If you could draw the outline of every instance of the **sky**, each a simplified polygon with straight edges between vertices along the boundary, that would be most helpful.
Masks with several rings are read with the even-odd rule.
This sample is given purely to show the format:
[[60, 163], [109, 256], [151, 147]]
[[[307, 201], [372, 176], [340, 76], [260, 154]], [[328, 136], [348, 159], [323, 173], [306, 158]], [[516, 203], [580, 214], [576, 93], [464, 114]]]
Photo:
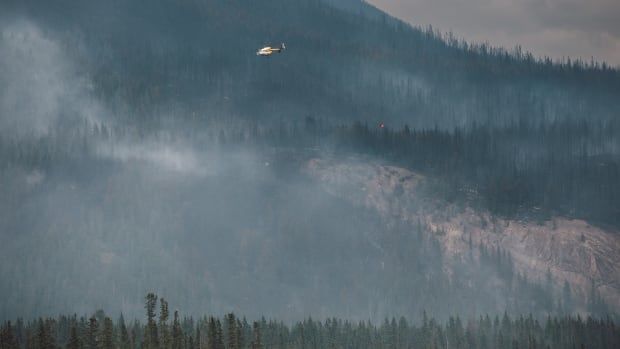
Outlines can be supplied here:
[[579, 57], [588, 61], [592, 58], [599, 61], [604, 61], [613, 66], [620, 67], [620, 0], [432, 0], [366, 0], [370, 3], [394, 16], [417, 26], [432, 26], [442, 32], [452, 31], [456, 37], [475, 42], [487, 42], [495, 46], [513, 48], [518, 45], [538, 56], [548, 56], [558, 60], [567, 57]]

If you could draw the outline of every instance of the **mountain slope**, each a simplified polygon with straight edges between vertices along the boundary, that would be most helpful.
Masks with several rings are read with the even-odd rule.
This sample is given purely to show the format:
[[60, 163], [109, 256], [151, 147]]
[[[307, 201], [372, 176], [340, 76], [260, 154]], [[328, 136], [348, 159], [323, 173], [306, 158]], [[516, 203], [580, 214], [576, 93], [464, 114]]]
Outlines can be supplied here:
[[[177, 301], [184, 314], [232, 312], [290, 318], [337, 315], [363, 320], [398, 315], [414, 317], [426, 310], [438, 317], [504, 312], [545, 314], [553, 311], [607, 313], [597, 294], [613, 305], [617, 287], [617, 238], [585, 224], [558, 219], [557, 226], [568, 233], [547, 235], [549, 228], [526, 225], [534, 232], [529, 235], [514, 220], [483, 216], [484, 222], [496, 220], [496, 233], [480, 227], [470, 208], [440, 219], [447, 206], [431, 194], [428, 202], [418, 200], [417, 184], [424, 182], [419, 174], [369, 163], [351, 167], [344, 159], [359, 152], [387, 158], [417, 152], [402, 162], [420, 159], [425, 170], [442, 174], [450, 191], [471, 190], [471, 184], [493, 179], [489, 196], [501, 207], [517, 208], [528, 214], [539, 201], [551, 212], [566, 186], [602, 179], [569, 197], [574, 201], [602, 193], [608, 195], [595, 203], [617, 203], [618, 140], [606, 125], [618, 118], [620, 83], [618, 72], [602, 66], [537, 62], [529, 55], [470, 45], [410, 27], [356, 1], [282, 0], [151, 0], [79, 1], [8, 0], [0, 2], [0, 50], [10, 53], [0, 56], [0, 280], [0, 316], [15, 317], [74, 311], [86, 314], [98, 306], [131, 316], [142, 314], [144, 293], [153, 291]], [[347, 170], [326, 166], [311, 174], [344, 177], [345, 195], [299, 173], [300, 165], [316, 155], [333, 154]], [[509, 200], [504, 194], [541, 188], [529, 185], [541, 173], [545, 180], [543, 195]], [[267, 59], [254, 55], [258, 47], [285, 42], [289, 50]], [[554, 298], [564, 279], [570, 282], [568, 294], [575, 292], [575, 305], [563, 298], [559, 305]], [[592, 299], [585, 291], [588, 270], [596, 277]], [[449, 172], [470, 161], [463, 179]], [[555, 249], [555, 237], [567, 243], [567, 249]], [[575, 239], [577, 228], [584, 229], [585, 243]], [[549, 267], [553, 280], [539, 280]], [[359, 191], [361, 185], [388, 190]], [[575, 176], [556, 183], [556, 175]], [[572, 202], [559, 208], [571, 213]]]
[[[535, 61], [531, 56], [518, 52], [514, 54], [482, 45], [470, 45], [448, 38], [444, 41], [435, 33], [416, 29], [384, 15], [367, 5], [349, 1], [331, 1], [336, 7], [319, 0], [268, 0], [259, 2], [202, 0], [186, 1], [157, 0], [147, 3], [135, 0], [110, 2], [82, 1], [78, 6], [67, 0], [44, 1], [3, 1], [3, 12], [33, 20], [64, 42], [71, 55], [78, 56], [92, 76], [97, 90], [118, 111], [126, 103], [139, 112], [131, 117], [167, 114], [186, 115], [196, 112], [208, 120], [220, 115], [245, 119], [300, 121], [308, 114], [335, 122], [350, 120], [385, 121], [395, 125], [406, 123], [415, 127], [454, 127], [473, 123], [504, 124], [524, 118], [539, 121], [561, 119], [607, 119], [616, 117], [620, 80], [618, 72], [600, 66], [588, 67], [572, 63], [561, 65]], [[287, 53], [266, 59], [256, 57], [253, 52], [262, 45], [287, 42]]]
[[590, 226], [587, 222], [556, 217], [549, 221], [539, 223], [535, 222], [508, 220], [495, 217], [483, 211], [460, 207], [435, 200], [429, 200], [419, 188], [425, 178], [404, 169], [358, 161], [338, 162], [322, 159], [312, 159], [306, 166], [306, 171], [330, 192], [357, 205], [373, 209], [388, 220], [403, 221], [413, 225], [421, 222], [431, 228], [427, 231], [440, 241], [443, 250], [450, 259], [463, 260], [470, 254], [479, 252], [476, 247], [482, 246], [492, 251], [500, 249], [510, 254], [516, 271], [537, 282], [553, 282], [557, 303], [562, 301], [562, 285], [566, 282], [574, 293], [575, 302], [579, 302], [578, 309], [584, 312], [598, 306], [598, 296], [620, 312], [620, 234]]

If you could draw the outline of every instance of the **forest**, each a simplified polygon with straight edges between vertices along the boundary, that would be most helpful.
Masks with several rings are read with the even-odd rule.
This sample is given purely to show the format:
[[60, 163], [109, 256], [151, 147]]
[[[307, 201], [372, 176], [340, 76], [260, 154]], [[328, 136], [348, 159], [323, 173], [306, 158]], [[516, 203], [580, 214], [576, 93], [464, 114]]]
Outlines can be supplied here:
[[543, 322], [529, 316], [511, 317], [505, 313], [501, 316], [462, 319], [456, 315], [441, 323], [423, 313], [419, 321], [411, 323], [405, 317], [386, 319], [379, 325], [366, 321], [353, 322], [337, 318], [329, 318], [322, 321], [309, 318], [289, 324], [273, 319], [268, 320], [263, 317], [250, 323], [246, 318], [230, 313], [222, 317], [206, 315], [197, 318], [183, 317], [177, 309], [172, 314], [165, 299], [150, 292], [145, 298], [146, 322], [135, 320], [126, 322], [122, 315], [115, 322], [103, 310], [98, 310], [89, 317], [73, 315], [54, 318], [41, 318], [29, 321], [21, 320], [4, 322], [0, 329], [0, 349], [54, 349], [58, 348], [77, 349], [132, 349], [136, 348], [187, 349], [207, 349], [334, 348], [350, 349], [371, 348], [399, 349], [404, 348], [438, 349], [459, 348], [535, 349], [574, 348], [617, 348], [620, 344], [620, 331], [615, 322], [608, 318], [598, 318], [574, 316], [547, 317]]
[[[213, 120], [224, 122], [243, 120], [260, 122], [303, 121], [307, 115], [336, 122], [385, 122], [396, 127], [408, 126], [417, 129], [468, 127], [474, 122], [491, 126], [509, 124], [524, 119], [534, 123], [569, 120], [615, 120], [619, 109], [620, 77], [618, 70], [602, 62], [573, 60], [554, 61], [547, 57], [535, 57], [520, 47], [496, 48], [483, 43], [469, 43], [449, 33], [442, 33], [432, 28], [417, 28], [397, 20], [362, 2], [355, 0], [264, 0], [259, 3], [250, 1], [186, 0], [180, 3], [170, 0], [153, 0], [147, 6], [141, 1], [82, 1], [78, 7], [69, 0], [7, 0], [2, 4], [5, 17], [26, 18], [44, 28], [92, 85], [93, 95], [107, 107], [106, 117], [147, 128], [168, 126], [172, 117], [174, 123]], [[274, 59], [259, 59], [254, 53], [260, 46], [286, 42], [289, 49]], [[10, 42], [15, 39], [8, 30], [3, 40]], [[36, 47], [34, 53], [46, 54]]]
[[[397, 131], [361, 123], [329, 127], [324, 121], [308, 118], [301, 124], [273, 128], [243, 127], [212, 128], [209, 132], [159, 132], [148, 134], [135, 129], [85, 124], [82, 129], [53, 134], [28, 142], [0, 138], [1, 176], [5, 183], [1, 227], [13, 235], [5, 235], [6, 256], [19, 261], [22, 247], [44, 242], [56, 246], [57, 252], [36, 248], [37, 255], [15, 268], [4, 267], [5, 285], [21, 291], [3, 307], [5, 314], [39, 314], [42, 310], [35, 291], [50, 281], [64, 301], [48, 299], [44, 309], [56, 312], [71, 298], [81, 299], [79, 309], [87, 309], [88, 298], [119, 312], [103, 290], [138, 290], [159, 285], [175, 296], [185, 295], [181, 305], [201, 309], [233, 307], [257, 317], [264, 306], [249, 303], [253, 292], [268, 293], [276, 281], [281, 289], [263, 301], [273, 306], [271, 315], [294, 319], [312, 306], [325, 317], [336, 310], [354, 318], [380, 318], [394, 314], [417, 314], [425, 309], [442, 321], [452, 314], [498, 313], [569, 314], [584, 310], [596, 316], [614, 316], [593, 287], [586, 296], [577, 294], [566, 283], [553, 286], [551, 279], [532, 279], [515, 271], [508, 252], [470, 244], [469, 257], [453, 266], [456, 274], [447, 273], [444, 254], [427, 225], [389, 224], [373, 212], [333, 199], [298, 171], [303, 162], [316, 156], [373, 158], [413, 169], [427, 176], [424, 193], [431, 199], [437, 198], [525, 221], [543, 222], [556, 215], [579, 217], [608, 226], [617, 226], [618, 161], [593, 154], [614, 146], [615, 124], [582, 126], [568, 123], [538, 127], [521, 124], [494, 130], [479, 126], [468, 131], [414, 130], [406, 127]], [[121, 271], [143, 276], [127, 282], [108, 284], [105, 277], [116, 279]], [[137, 313], [137, 298], [123, 297], [128, 313]], [[537, 148], [538, 158], [527, 157], [533, 153], [511, 146], [516, 142]], [[61, 275], [49, 279], [41, 265], [66, 271]], [[545, 182], [539, 179], [540, 170], [559, 173]], [[94, 280], [87, 275], [101, 268], [107, 272]], [[140, 136], [149, 147], [145, 149], [132, 143]], [[40, 277], [20, 280], [24, 272]], [[201, 303], [193, 301], [201, 292], [206, 292]], [[284, 305], [275, 295], [285, 294]], [[167, 156], [179, 158], [170, 165]], [[58, 252], [73, 258], [57, 258]], [[80, 245], [80, 253], [71, 250]]]
[[[433, 178], [434, 184], [430, 186], [430, 194], [447, 200], [483, 209], [508, 218], [542, 221], [559, 216], [581, 219], [616, 230], [620, 227], [620, 126], [617, 120], [605, 122], [563, 121], [548, 123], [534, 123], [523, 120], [499, 128], [475, 124], [468, 129], [456, 128], [451, 131], [436, 129], [412, 129], [407, 125], [397, 129], [361, 122], [334, 125], [328, 121], [307, 117], [303, 122], [282, 124], [271, 127], [260, 127], [256, 124], [208, 128], [208, 132], [153, 132], [155, 138], [178, 137], [189, 143], [221, 147], [291, 150], [303, 154], [300, 158], [326, 153], [344, 156], [355, 154], [377, 158], [385, 162], [414, 170]], [[55, 166], [54, 162], [88, 155], [89, 144], [122, 142], [129, 135], [138, 132], [149, 138], [146, 132], [129, 128], [114, 130], [105, 124], [85, 125], [80, 137], [65, 134], [48, 136], [35, 142], [0, 137], [0, 157], [4, 166], [28, 166], [45, 171]], [[69, 145], [81, 141], [84, 148]]]
[[[436, 201], [519, 222], [542, 224], [558, 217], [583, 220], [617, 237], [620, 224], [620, 70], [602, 62], [535, 57], [519, 46], [506, 48], [468, 42], [451, 33], [408, 25], [358, 0], [110, 0], [5, 0], [0, 2], [0, 315], [3, 348], [163, 348], [195, 348], [288, 347], [360, 347], [513, 348], [618, 347], [617, 316], [597, 291], [602, 281], [587, 278], [588, 292], [577, 292], [565, 280], [530, 276], [516, 271], [509, 251], [470, 243], [462, 259], [450, 261], [428, 224], [389, 221], [374, 211], [335, 197], [299, 171], [303, 163], [316, 157], [404, 167], [424, 176], [421, 200]], [[147, 297], [148, 323], [113, 321], [122, 313], [131, 319], [141, 317], [145, 292], [156, 290], [177, 301], [185, 316], [181, 319], [162, 310], [156, 320], [154, 295]], [[267, 59], [254, 55], [257, 48], [286, 42], [287, 52]], [[232, 312], [261, 320], [251, 324], [230, 315], [219, 319], [202, 315]], [[71, 315], [48, 319], [51, 314], [84, 314], [103, 308], [92, 317]], [[426, 311], [429, 316], [419, 323], [411, 320]]]
[[[467, 200], [501, 215], [549, 217], [555, 215], [579, 218], [616, 229], [620, 224], [618, 113], [620, 109], [620, 72], [604, 63], [536, 58], [519, 47], [508, 49], [468, 42], [430, 28], [416, 28], [390, 17], [363, 2], [307, 0], [294, 1], [271, 0], [262, 2], [199, 0], [182, 2], [156, 0], [143, 10], [140, 1], [85, 2], [76, 7], [63, 0], [50, 3], [31, 0], [4, 3], [5, 13], [28, 17], [44, 28], [74, 66], [61, 74], [62, 85], [84, 85], [72, 75], [86, 75], [89, 92], [66, 96], [63, 90], [58, 98], [71, 101], [59, 107], [60, 120], [45, 127], [81, 127], [80, 119], [94, 108], [75, 105], [74, 98], [94, 100], [98, 110], [94, 121], [109, 130], [119, 128], [142, 135], [170, 132], [192, 139], [188, 132], [209, 134], [211, 139], [221, 136], [244, 141], [259, 137], [267, 144], [301, 147], [341, 148], [376, 155], [412, 169], [431, 174], [440, 182], [435, 186], [449, 200]], [[252, 51], [267, 38], [289, 43], [290, 50], [273, 60], [257, 60]], [[12, 122], [5, 125], [3, 145], [9, 156], [27, 156], [6, 148], [6, 143], [20, 142], [20, 121], [15, 121], [24, 110], [3, 110]], [[8, 29], [1, 39], [10, 50], [20, 36]], [[33, 42], [29, 54], [44, 55], [50, 50]], [[25, 95], [14, 104], [18, 105], [35, 96], [25, 87]], [[37, 118], [38, 104], [33, 114], [20, 119]], [[277, 20], [264, 21], [277, 11]], [[50, 75], [36, 70], [29, 74]], [[294, 133], [281, 135], [283, 129]]]

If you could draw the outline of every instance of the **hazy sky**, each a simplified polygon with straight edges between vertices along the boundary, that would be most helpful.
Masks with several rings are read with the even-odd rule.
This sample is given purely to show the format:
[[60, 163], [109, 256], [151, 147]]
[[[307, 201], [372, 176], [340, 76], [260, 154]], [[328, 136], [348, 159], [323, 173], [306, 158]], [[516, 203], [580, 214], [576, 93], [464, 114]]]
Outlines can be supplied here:
[[511, 48], [518, 44], [538, 56], [549, 56], [556, 59], [564, 57], [580, 57], [588, 60], [593, 56], [596, 60], [605, 61], [614, 66], [620, 66], [620, 0], [434, 0], [366, 0], [370, 3], [399, 18], [416, 25], [426, 26], [430, 24], [442, 32], [452, 31], [458, 37], [477, 42], [488, 42], [496, 46]]

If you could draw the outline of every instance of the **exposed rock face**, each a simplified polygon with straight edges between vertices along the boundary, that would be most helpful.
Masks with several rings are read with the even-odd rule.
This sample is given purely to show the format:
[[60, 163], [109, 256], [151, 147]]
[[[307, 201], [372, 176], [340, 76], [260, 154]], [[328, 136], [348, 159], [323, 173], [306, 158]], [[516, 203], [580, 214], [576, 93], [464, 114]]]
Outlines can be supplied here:
[[603, 299], [614, 311], [620, 311], [620, 233], [602, 230], [583, 221], [556, 217], [551, 221], [539, 223], [501, 219], [470, 208], [461, 208], [431, 200], [422, 200], [419, 187], [425, 177], [405, 169], [351, 160], [340, 162], [323, 159], [312, 159], [306, 163], [303, 170], [309, 175], [319, 181], [328, 192], [357, 204], [377, 210], [384, 218], [425, 223], [442, 243], [446, 255], [451, 258], [460, 258], [470, 251], [471, 242], [494, 248], [499, 247], [511, 253], [516, 270], [535, 280], [543, 280], [550, 273], [558, 292], [566, 280], [582, 305], [588, 301], [593, 283]]

